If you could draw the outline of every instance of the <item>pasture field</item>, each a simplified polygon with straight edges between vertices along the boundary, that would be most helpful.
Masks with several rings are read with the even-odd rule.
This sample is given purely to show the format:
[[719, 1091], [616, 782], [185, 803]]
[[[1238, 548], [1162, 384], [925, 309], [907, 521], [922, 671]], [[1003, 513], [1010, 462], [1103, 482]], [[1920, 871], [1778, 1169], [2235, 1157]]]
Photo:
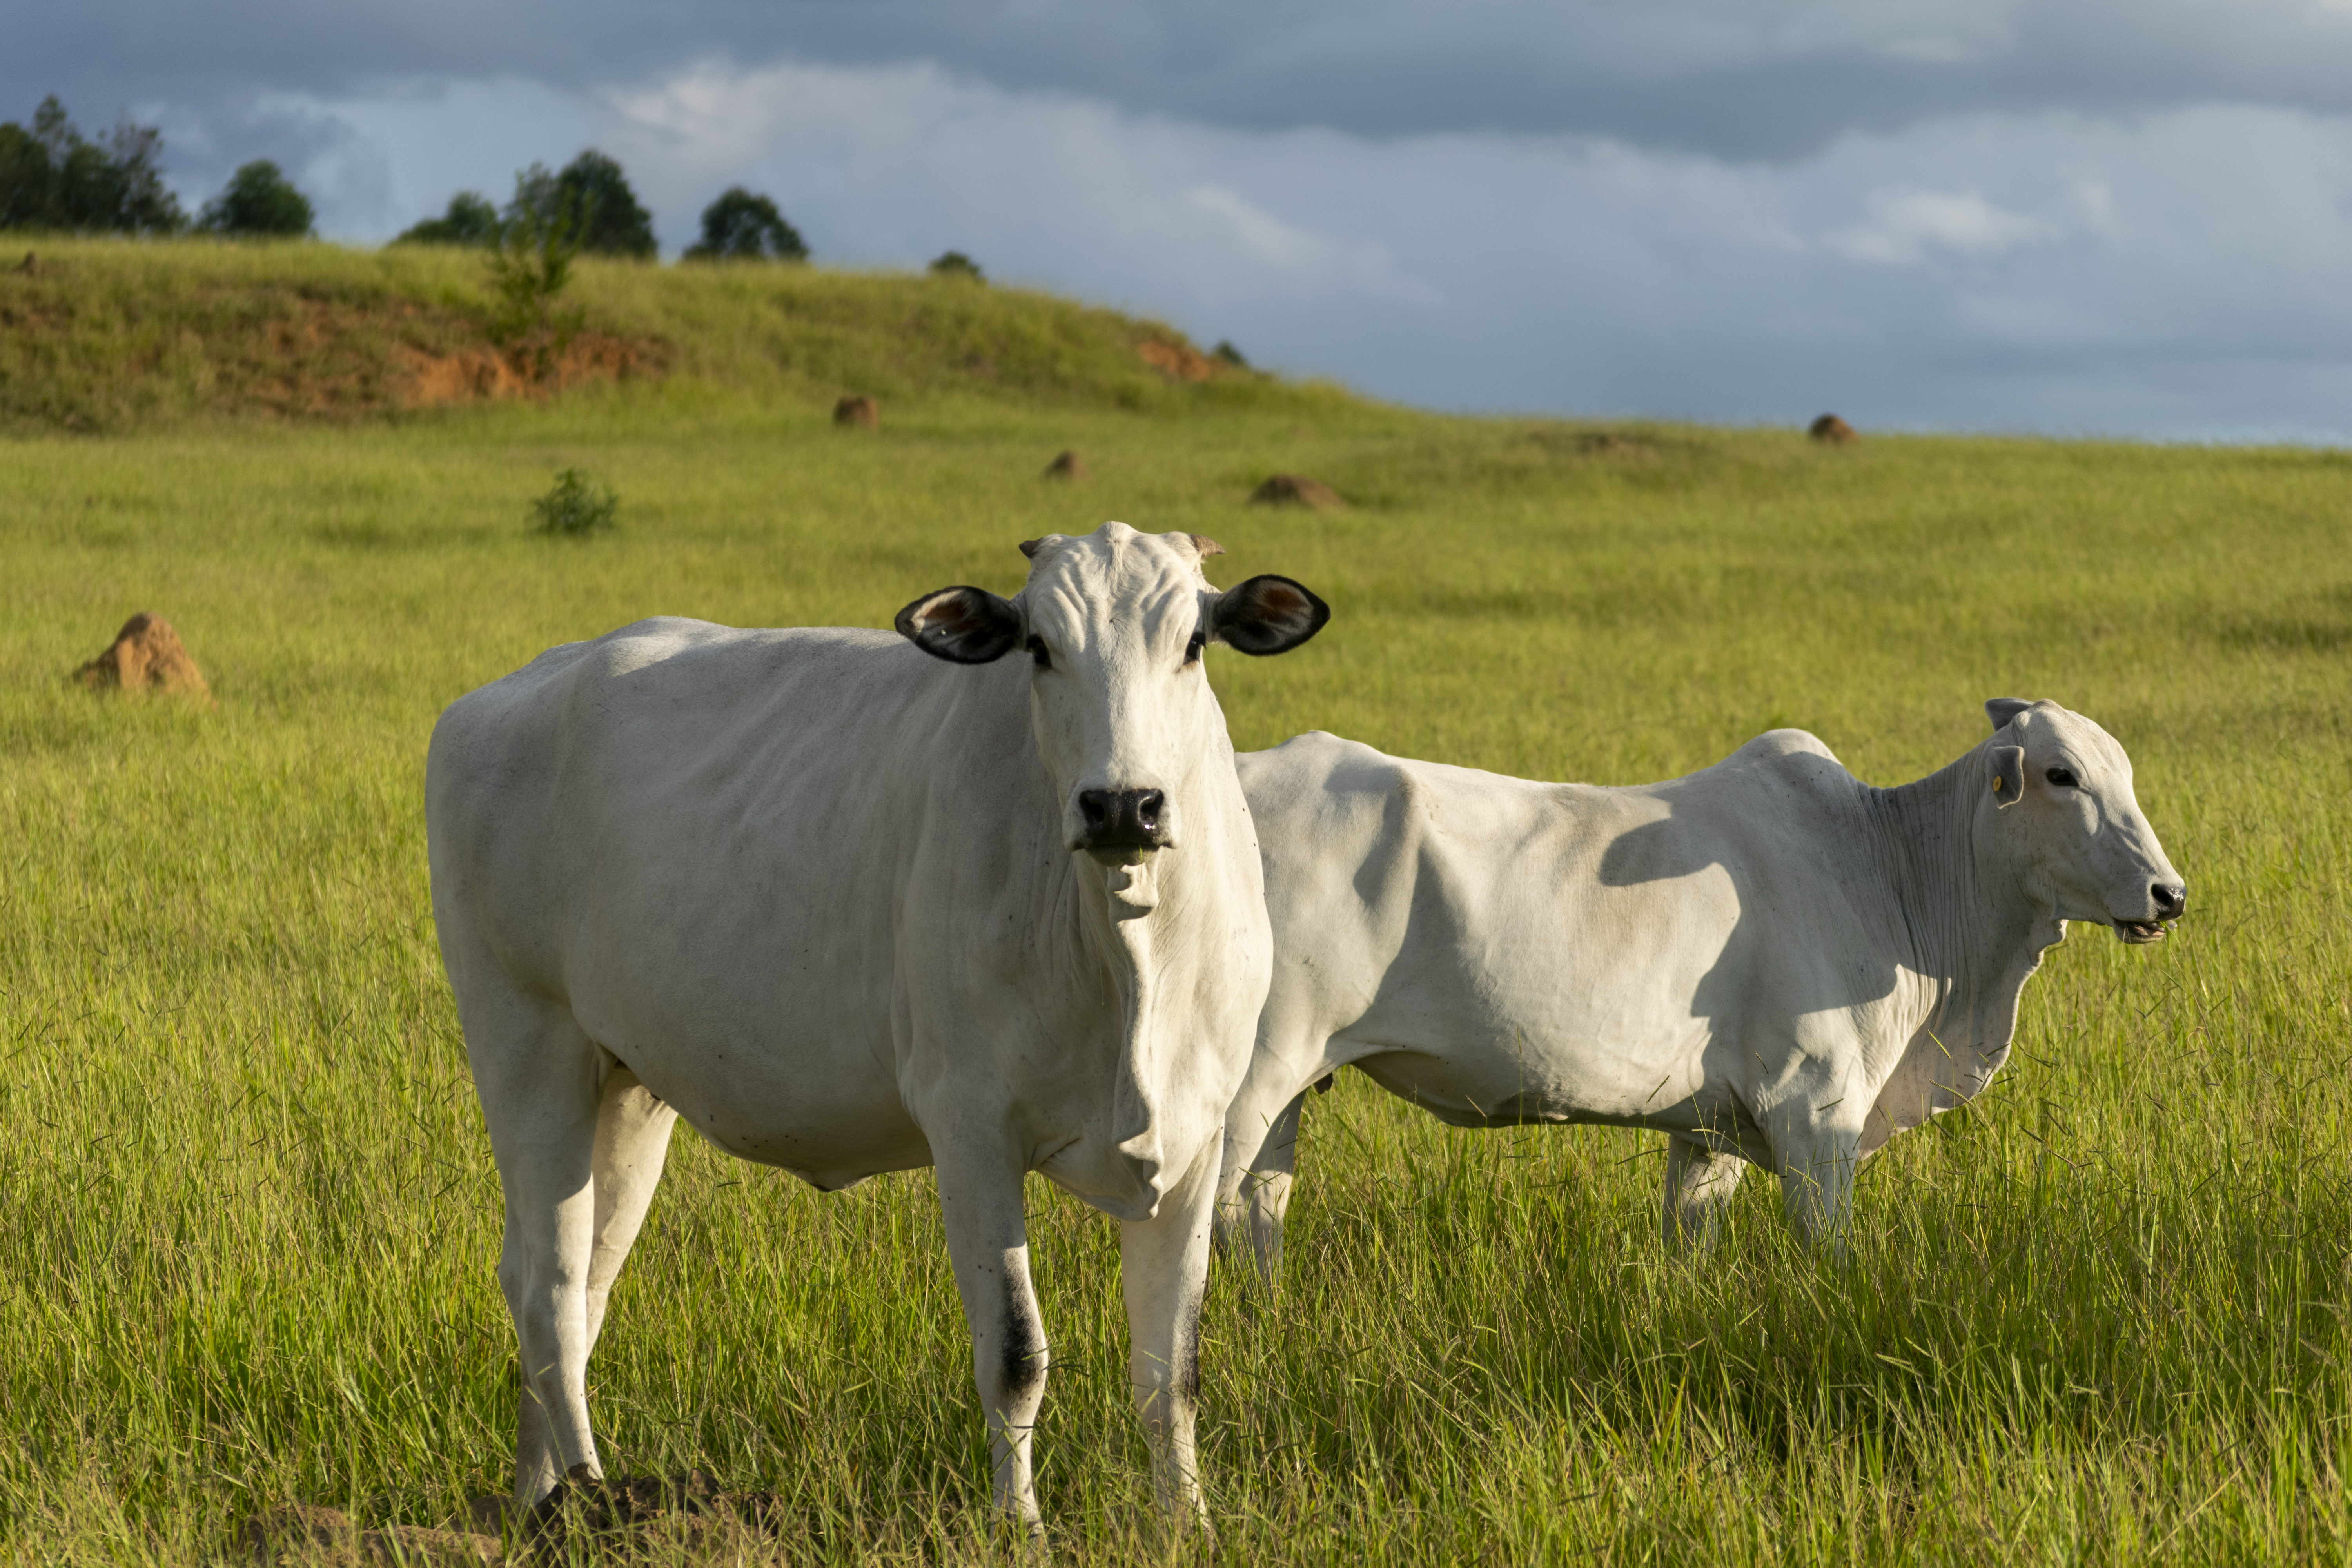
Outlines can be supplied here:
[[[1313, 584], [1336, 609], [1321, 638], [1282, 660], [1211, 659], [1240, 747], [1322, 727], [1398, 752], [1536, 776], [1632, 783], [1697, 768], [1774, 724], [1811, 728], [1866, 780], [1906, 781], [1978, 742], [1988, 696], [2053, 697], [2105, 724], [2134, 753], [2142, 805], [2191, 886], [2189, 918], [2152, 951], [2078, 926], [2027, 992], [2012, 1062], [1979, 1103], [1899, 1139], [1863, 1173], [1851, 1259], [1820, 1261], [1782, 1240], [1775, 1183], [1748, 1183], [1723, 1247], [1696, 1266], [1667, 1261], [1656, 1233], [1659, 1137], [1597, 1129], [1450, 1131], [1350, 1076], [1310, 1106], [1281, 1293], [1257, 1301], [1220, 1267], [1203, 1319], [1203, 1463], [1225, 1563], [2334, 1562], [2352, 1557], [2352, 459], [2339, 454], [1919, 437], [1818, 450], [1792, 432], [1699, 430], [1436, 418], [1307, 393], [1129, 410], [1112, 398], [1006, 401], [948, 385], [893, 406], [878, 436], [834, 431], [817, 402], [680, 382], [343, 427], [228, 424], [0, 444], [0, 1559], [188, 1563], [226, 1558], [240, 1519], [289, 1498], [434, 1524], [509, 1479], [514, 1340], [493, 1281], [499, 1198], [428, 915], [420, 792], [425, 737], [442, 705], [550, 646], [662, 612], [744, 625], [880, 624], [917, 592], [955, 582], [1017, 588], [1020, 538], [1118, 519], [1222, 540], [1221, 583], [1276, 570]], [[608, 1466], [775, 1489], [806, 1528], [729, 1551], [795, 1562], [970, 1562], [1019, 1555], [984, 1525], [985, 1446], [928, 1173], [822, 1196], [681, 1134], [590, 1373]], [[1041, 1494], [1061, 1562], [1161, 1561], [1125, 1377], [1113, 1223], [1033, 1181], [1034, 1263], [1055, 1359], [1039, 1440]], [[62, 680], [138, 608], [171, 616], [213, 682], [217, 709], [96, 699]], [[531, 536], [526, 503], [574, 464], [617, 486], [621, 530], [583, 542]], [[1353, 504], [1321, 516], [1242, 504], [1275, 468], [1324, 479]], [[1037, 471], [1067, 446], [1096, 476], [1064, 487]]]

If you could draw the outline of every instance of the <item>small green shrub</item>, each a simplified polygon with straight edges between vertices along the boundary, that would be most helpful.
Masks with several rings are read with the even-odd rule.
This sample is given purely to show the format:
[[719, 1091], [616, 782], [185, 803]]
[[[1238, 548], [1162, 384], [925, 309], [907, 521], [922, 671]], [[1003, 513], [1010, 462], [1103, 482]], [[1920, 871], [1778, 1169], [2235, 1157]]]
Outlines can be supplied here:
[[931, 262], [929, 270], [933, 276], [978, 282], [986, 282], [984, 271], [974, 260], [961, 251], [950, 250]]
[[577, 306], [558, 310], [556, 302], [572, 280], [573, 262], [584, 246], [590, 220], [585, 202], [560, 189], [556, 178], [536, 163], [517, 174], [516, 194], [492, 237], [487, 260], [494, 303], [488, 327], [491, 338], [507, 350], [510, 362], [535, 379], [545, 380], [585, 321]]
[[550, 490], [531, 503], [538, 531], [552, 535], [583, 537], [615, 527], [618, 496], [614, 489], [575, 468], [559, 471]]

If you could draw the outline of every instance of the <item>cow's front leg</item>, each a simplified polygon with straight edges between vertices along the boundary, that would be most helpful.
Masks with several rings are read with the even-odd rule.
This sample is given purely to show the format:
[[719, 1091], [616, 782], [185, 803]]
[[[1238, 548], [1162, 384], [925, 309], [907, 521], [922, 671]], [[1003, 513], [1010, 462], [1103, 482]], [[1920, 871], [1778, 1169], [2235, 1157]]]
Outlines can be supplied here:
[[1017, 1517], [1034, 1537], [1043, 1535], [1042, 1519], [1034, 1487], [1031, 1436], [1046, 1385], [1048, 1349], [1029, 1271], [1021, 1163], [1001, 1152], [954, 1151], [935, 1147], [939, 1190], [954, 1273], [972, 1340], [975, 1378], [991, 1439], [992, 1494], [996, 1507]]
[[1708, 1143], [1676, 1133], [1668, 1136], [1668, 1160], [1664, 1186], [1664, 1236], [1669, 1251], [1705, 1251], [1716, 1238], [1718, 1212], [1735, 1191], [1747, 1168], [1747, 1162], [1737, 1153], [1711, 1148]]
[[1129, 1321], [1131, 1384], [1153, 1460], [1155, 1483], [1162, 1505], [1180, 1531], [1189, 1523], [1213, 1534], [1199, 1483], [1195, 1450], [1195, 1426], [1198, 1394], [1198, 1328], [1208, 1265], [1221, 1148], [1213, 1138], [1203, 1148], [1189, 1173], [1166, 1193], [1153, 1218], [1122, 1224], [1121, 1234], [1122, 1284]]

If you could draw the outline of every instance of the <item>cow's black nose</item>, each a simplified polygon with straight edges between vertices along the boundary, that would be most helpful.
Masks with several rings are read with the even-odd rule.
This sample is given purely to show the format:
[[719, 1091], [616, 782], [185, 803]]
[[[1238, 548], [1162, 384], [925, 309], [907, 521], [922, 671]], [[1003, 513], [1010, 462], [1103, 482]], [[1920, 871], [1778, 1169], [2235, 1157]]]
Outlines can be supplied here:
[[2186, 894], [2184, 886], [2156, 884], [2150, 888], [2158, 920], [2170, 920], [2179, 917], [2185, 910]]
[[1160, 844], [1160, 817], [1165, 806], [1164, 793], [1157, 789], [1120, 791], [1092, 790], [1080, 793], [1077, 802], [1086, 825], [1086, 847], [1100, 848], [1119, 847], [1155, 848]]

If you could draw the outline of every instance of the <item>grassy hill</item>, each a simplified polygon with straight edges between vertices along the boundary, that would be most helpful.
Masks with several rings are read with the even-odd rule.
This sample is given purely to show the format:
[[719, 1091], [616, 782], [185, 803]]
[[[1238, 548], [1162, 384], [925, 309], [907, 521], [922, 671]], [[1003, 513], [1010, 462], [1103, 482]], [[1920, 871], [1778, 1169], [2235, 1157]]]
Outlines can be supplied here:
[[227, 417], [357, 420], [463, 402], [539, 397], [617, 384], [676, 384], [695, 391], [824, 405], [848, 393], [897, 401], [970, 397], [1153, 411], [1331, 400], [1335, 390], [1292, 387], [1209, 357], [1171, 327], [1042, 294], [925, 275], [865, 274], [780, 266], [667, 266], [583, 258], [565, 300], [584, 310], [586, 330], [543, 381], [521, 373], [491, 338], [485, 264], [478, 253], [413, 246], [365, 252], [323, 245], [41, 239], [31, 261], [0, 268], [0, 428], [112, 431]]

